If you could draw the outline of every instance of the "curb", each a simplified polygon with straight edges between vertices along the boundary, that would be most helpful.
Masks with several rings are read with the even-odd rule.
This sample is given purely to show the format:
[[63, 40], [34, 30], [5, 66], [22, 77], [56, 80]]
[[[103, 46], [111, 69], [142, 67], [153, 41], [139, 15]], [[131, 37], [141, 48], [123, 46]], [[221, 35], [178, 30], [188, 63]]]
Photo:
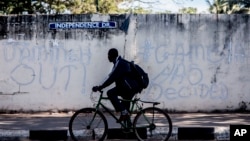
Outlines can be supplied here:
[[3, 129], [0, 129], [0, 138], [3, 137], [29, 137], [29, 132], [31, 131], [27, 130], [11, 130], [5, 129], [7, 130]]
[[[180, 130], [187, 129], [189, 129], [189, 133], [190, 132], [196, 133], [194, 132], [197, 131], [197, 128], [208, 129], [208, 128], [210, 129], [212, 128], [214, 132], [211, 134], [214, 136], [214, 140], [229, 141], [230, 139], [230, 134], [229, 127], [193, 127], [173, 127], [172, 134], [170, 138], [171, 141], [179, 140], [178, 137], [182, 136], [182, 139], [185, 139], [185, 136], [179, 134], [178, 132], [182, 133], [180, 131]], [[0, 141], [2, 137], [3, 138], [17, 138], [15, 137], [22, 138], [30, 138], [31, 135], [29, 134], [32, 132], [34, 132], [34, 130], [10, 130], [0, 129]], [[60, 130], [42, 130], [40, 131], [45, 131], [44, 134], [49, 133], [57, 132]], [[69, 132], [66, 129], [67, 135], [67, 137], [70, 138]], [[209, 140], [205, 138], [203, 139], [198, 139], [201, 140]], [[204, 134], [208, 134], [205, 132], [204, 132], [203, 133]], [[202, 133], [198, 132], [200, 133], [198, 134], [202, 134]], [[208, 130], [203, 130], [206, 131]], [[211, 133], [210, 131], [209, 134]], [[60, 137], [61, 139], [61, 136]]]

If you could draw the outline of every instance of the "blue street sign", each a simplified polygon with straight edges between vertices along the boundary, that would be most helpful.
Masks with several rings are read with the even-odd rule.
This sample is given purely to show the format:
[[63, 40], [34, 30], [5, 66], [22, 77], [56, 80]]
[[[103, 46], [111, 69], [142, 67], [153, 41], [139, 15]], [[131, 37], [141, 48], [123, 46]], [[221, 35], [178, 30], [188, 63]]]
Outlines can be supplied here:
[[110, 29], [113, 28], [117, 28], [117, 26], [116, 22], [112, 22], [112, 21], [110, 22], [60, 22], [50, 23], [49, 25], [49, 29], [102, 29], [106, 28]]

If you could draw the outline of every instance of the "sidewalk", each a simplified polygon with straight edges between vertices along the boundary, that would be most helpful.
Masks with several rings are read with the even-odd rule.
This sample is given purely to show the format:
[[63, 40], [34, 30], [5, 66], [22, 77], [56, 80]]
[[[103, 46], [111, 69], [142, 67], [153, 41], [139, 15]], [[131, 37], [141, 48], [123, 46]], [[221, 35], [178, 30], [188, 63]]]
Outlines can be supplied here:
[[[35, 114], [0, 114], [0, 138], [7, 137], [18, 137], [25, 138], [29, 137], [29, 130], [68, 130], [68, 123], [70, 118], [73, 113], [37, 113]], [[240, 114], [242, 113], [169, 113], [172, 120], [173, 126], [173, 131], [172, 135], [171, 140], [178, 140], [177, 136], [178, 134], [178, 128], [189, 127], [210, 127], [214, 128], [214, 135], [216, 140], [229, 140], [229, 126], [235, 124], [250, 125], [250, 113]], [[108, 116], [109, 127], [115, 127], [116, 123]]]

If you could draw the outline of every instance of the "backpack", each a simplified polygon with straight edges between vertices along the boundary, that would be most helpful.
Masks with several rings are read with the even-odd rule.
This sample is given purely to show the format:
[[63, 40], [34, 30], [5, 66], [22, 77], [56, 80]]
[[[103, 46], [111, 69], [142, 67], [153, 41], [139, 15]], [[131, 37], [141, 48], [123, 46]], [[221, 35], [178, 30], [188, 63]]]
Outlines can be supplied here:
[[141, 90], [147, 88], [149, 84], [149, 79], [148, 74], [138, 65], [133, 63], [135, 62], [131, 61], [131, 69], [136, 81], [137, 81], [138, 84]]

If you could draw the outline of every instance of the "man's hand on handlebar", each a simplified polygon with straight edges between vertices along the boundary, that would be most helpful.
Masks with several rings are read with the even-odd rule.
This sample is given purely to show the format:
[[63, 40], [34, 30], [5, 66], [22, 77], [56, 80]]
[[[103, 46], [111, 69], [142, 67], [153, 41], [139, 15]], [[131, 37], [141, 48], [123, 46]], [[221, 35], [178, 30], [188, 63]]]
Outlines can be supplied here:
[[93, 92], [101, 91], [103, 89], [99, 86], [94, 86], [92, 89]]

